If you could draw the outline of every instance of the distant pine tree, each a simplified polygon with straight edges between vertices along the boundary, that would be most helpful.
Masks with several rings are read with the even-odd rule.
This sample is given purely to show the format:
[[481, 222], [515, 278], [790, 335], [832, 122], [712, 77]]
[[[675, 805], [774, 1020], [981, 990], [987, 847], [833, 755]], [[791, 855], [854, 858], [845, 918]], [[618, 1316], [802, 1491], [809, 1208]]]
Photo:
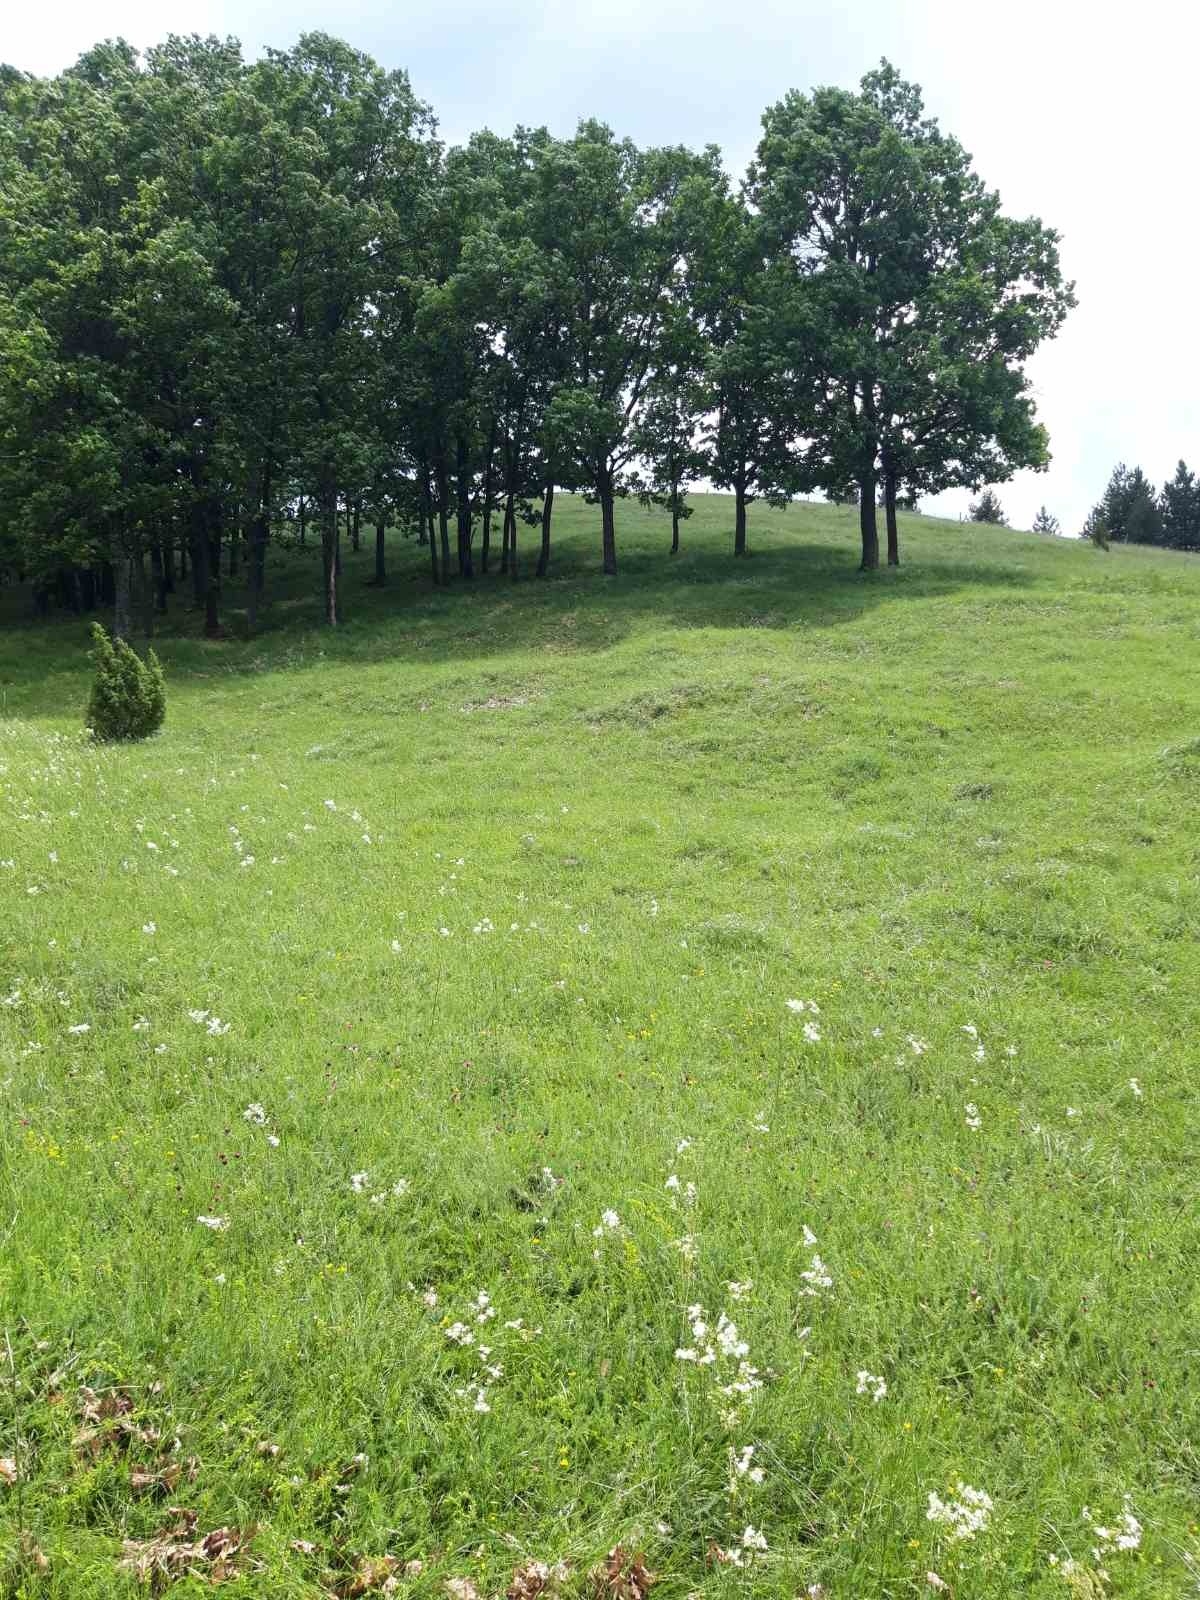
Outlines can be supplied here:
[[1165, 544], [1162, 515], [1158, 509], [1158, 497], [1150, 487], [1150, 481], [1139, 466], [1130, 473], [1130, 496], [1125, 512], [1125, 544]]
[[989, 488], [984, 490], [979, 499], [969, 507], [969, 516], [971, 521], [1001, 526], [1007, 526], [1006, 518], [999, 500], [994, 491]]
[[1130, 469], [1122, 462], [1114, 469], [1100, 503], [1109, 537], [1112, 541], [1161, 544], [1165, 538], [1156, 494], [1141, 467]]
[[1159, 507], [1165, 543], [1174, 548], [1192, 550], [1200, 548], [1200, 484], [1193, 473], [1188, 470], [1184, 461], [1180, 459], [1174, 478], [1164, 485], [1159, 501]]
[[1049, 512], [1044, 505], [1039, 508], [1032, 525], [1032, 531], [1043, 534], [1052, 535], [1058, 535], [1061, 531], [1061, 527], [1057, 518]]

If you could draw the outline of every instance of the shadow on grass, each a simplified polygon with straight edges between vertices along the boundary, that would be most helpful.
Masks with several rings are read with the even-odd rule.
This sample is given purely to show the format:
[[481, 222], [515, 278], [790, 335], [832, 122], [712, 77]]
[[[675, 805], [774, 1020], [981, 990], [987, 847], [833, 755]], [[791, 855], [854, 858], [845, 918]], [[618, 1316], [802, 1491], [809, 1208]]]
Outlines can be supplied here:
[[[385, 588], [370, 587], [373, 552], [345, 553], [341, 587], [344, 624], [333, 630], [322, 626], [319, 552], [278, 548], [272, 552], [266, 605], [256, 635], [248, 637], [241, 581], [226, 580], [225, 639], [203, 640], [200, 615], [177, 593], [169, 616], [157, 619], [154, 644], [176, 686], [202, 690], [205, 680], [338, 663], [417, 659], [425, 663], [482, 662], [541, 647], [575, 655], [609, 650], [629, 635], [656, 626], [667, 629], [795, 629], [851, 625], [879, 606], [946, 596], [965, 588], [1025, 589], [1035, 581], [1001, 551], [969, 560], [929, 552], [929, 518], [918, 563], [871, 573], [857, 571], [856, 512], [760, 513], [757, 545], [746, 559], [734, 559], [721, 510], [710, 506], [685, 528], [682, 554], [668, 555], [661, 520], [631, 511], [617, 578], [605, 578], [599, 570], [598, 542], [584, 506], [571, 506], [546, 579], [533, 576], [536, 552], [531, 536], [523, 545], [519, 579], [501, 573], [495, 545], [490, 573], [433, 587], [427, 549], [398, 534], [388, 540], [389, 580]], [[0, 648], [0, 715], [59, 718], [74, 714], [85, 692], [89, 619], [59, 613], [44, 621], [19, 616], [20, 595], [7, 593]]]

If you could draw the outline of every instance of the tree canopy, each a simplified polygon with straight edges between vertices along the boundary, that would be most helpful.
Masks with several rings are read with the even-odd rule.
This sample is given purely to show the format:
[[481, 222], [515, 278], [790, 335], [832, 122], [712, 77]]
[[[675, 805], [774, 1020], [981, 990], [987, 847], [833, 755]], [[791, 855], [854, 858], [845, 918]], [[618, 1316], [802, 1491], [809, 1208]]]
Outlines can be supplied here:
[[[248, 625], [257, 624], [270, 540], [316, 532], [324, 618], [339, 622], [341, 539], [376, 524], [376, 583], [387, 582], [384, 530], [398, 523], [428, 546], [431, 581], [472, 580], [493, 570], [493, 524], [500, 524], [500, 574], [518, 577], [521, 525], [539, 527], [538, 576], [549, 572], [555, 490], [581, 493], [597, 505], [603, 571], [618, 571], [617, 505], [630, 492], [667, 512], [676, 550], [691, 484], [730, 491], [733, 554], [748, 553], [748, 507], [856, 485], [865, 569], [877, 565], [876, 497], [882, 489], [890, 561], [899, 560], [896, 506], [957, 483], [977, 487], [1049, 461], [1024, 371], [1030, 353], [1056, 332], [1073, 301], [1050, 228], [1005, 217], [960, 144], [925, 116], [920, 91], [885, 62], [857, 89], [793, 93], [765, 113], [759, 151], [743, 185], [733, 184], [715, 148], [640, 147], [592, 119], [566, 139], [523, 127], [447, 149], [407, 76], [320, 32], [248, 63], [234, 40], [174, 36], [142, 56], [122, 42], [100, 44], [54, 80], [0, 72], [0, 573], [28, 579], [41, 603], [111, 604], [119, 637], [160, 609], [187, 575], [210, 636], [222, 631], [222, 579], [245, 561]], [[1160, 520], [1178, 542], [1198, 542], [1194, 480], [1184, 477]]]

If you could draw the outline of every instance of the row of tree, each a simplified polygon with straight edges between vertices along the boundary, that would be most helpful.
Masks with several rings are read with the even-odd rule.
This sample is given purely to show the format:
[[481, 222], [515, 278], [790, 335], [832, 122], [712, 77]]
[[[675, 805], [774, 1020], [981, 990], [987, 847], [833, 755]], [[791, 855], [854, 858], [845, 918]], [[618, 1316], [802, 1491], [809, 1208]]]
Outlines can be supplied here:
[[1102, 545], [1112, 542], [1142, 543], [1183, 550], [1200, 550], [1200, 482], [1181, 459], [1173, 477], [1157, 492], [1140, 467], [1129, 468], [1122, 462], [1115, 467], [1101, 498], [1090, 512], [1084, 527], [1085, 536]]
[[591, 120], [566, 139], [526, 128], [446, 150], [405, 76], [322, 34], [246, 63], [234, 41], [174, 37], [142, 58], [124, 43], [100, 45], [53, 81], [0, 69], [0, 572], [33, 580], [44, 596], [110, 594], [119, 635], [128, 632], [139, 592], [161, 608], [186, 567], [211, 634], [219, 631], [223, 553], [245, 551], [250, 626], [263, 600], [267, 543], [284, 522], [315, 530], [326, 621], [337, 622], [341, 530], [375, 525], [378, 581], [386, 580], [384, 527], [403, 524], [427, 543], [433, 583], [499, 568], [517, 575], [520, 528], [537, 528], [537, 573], [548, 571], [555, 491], [582, 490], [598, 507], [604, 572], [617, 571], [617, 502], [631, 491], [668, 512], [676, 550], [689, 487], [702, 480], [732, 492], [734, 555], [747, 552], [747, 512], [753, 501], [856, 486], [864, 569], [879, 565], [877, 503], [883, 503], [889, 562], [899, 560], [896, 507], [907, 495], [996, 481], [1049, 460], [1023, 368], [1075, 302], [1060, 270], [1057, 235], [1034, 219], [1008, 219], [957, 141], [925, 117], [920, 92], [885, 63], [855, 91], [792, 92], [764, 114], [762, 140], [744, 183], [732, 185], [715, 149], [640, 148]]

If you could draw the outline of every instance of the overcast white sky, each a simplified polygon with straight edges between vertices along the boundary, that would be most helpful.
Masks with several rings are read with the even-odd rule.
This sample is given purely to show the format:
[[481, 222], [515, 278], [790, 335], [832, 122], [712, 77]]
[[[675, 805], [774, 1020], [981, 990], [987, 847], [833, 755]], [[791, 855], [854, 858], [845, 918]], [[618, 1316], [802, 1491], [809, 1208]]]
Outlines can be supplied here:
[[[1074, 532], [1118, 457], [1142, 465], [1156, 483], [1169, 476], [1181, 455], [1200, 468], [1200, 327], [1194, 285], [1200, 260], [1200, 171], [1195, 82], [1200, 53], [1200, 8], [1195, 1], [1031, 0], [731, 0], [431, 0], [410, 7], [381, 0], [129, 0], [0, 0], [0, 59], [28, 71], [53, 74], [98, 39], [120, 35], [143, 47], [172, 32], [234, 34], [250, 55], [315, 28], [336, 33], [389, 67], [403, 66], [453, 142], [485, 124], [503, 133], [519, 122], [568, 133], [581, 115], [597, 115], [641, 142], [717, 143], [738, 175], [754, 150], [762, 109], [792, 87], [854, 83], [884, 55], [924, 87], [928, 109], [962, 140], [1011, 213], [1039, 215], [1063, 234], [1065, 269], [1077, 282], [1080, 304], [1057, 341], [1030, 368], [1055, 457], [1048, 474], [1026, 474], [1000, 492], [1011, 522], [1027, 526], [1042, 501]], [[969, 497], [955, 492], [926, 506], [954, 516]]]

